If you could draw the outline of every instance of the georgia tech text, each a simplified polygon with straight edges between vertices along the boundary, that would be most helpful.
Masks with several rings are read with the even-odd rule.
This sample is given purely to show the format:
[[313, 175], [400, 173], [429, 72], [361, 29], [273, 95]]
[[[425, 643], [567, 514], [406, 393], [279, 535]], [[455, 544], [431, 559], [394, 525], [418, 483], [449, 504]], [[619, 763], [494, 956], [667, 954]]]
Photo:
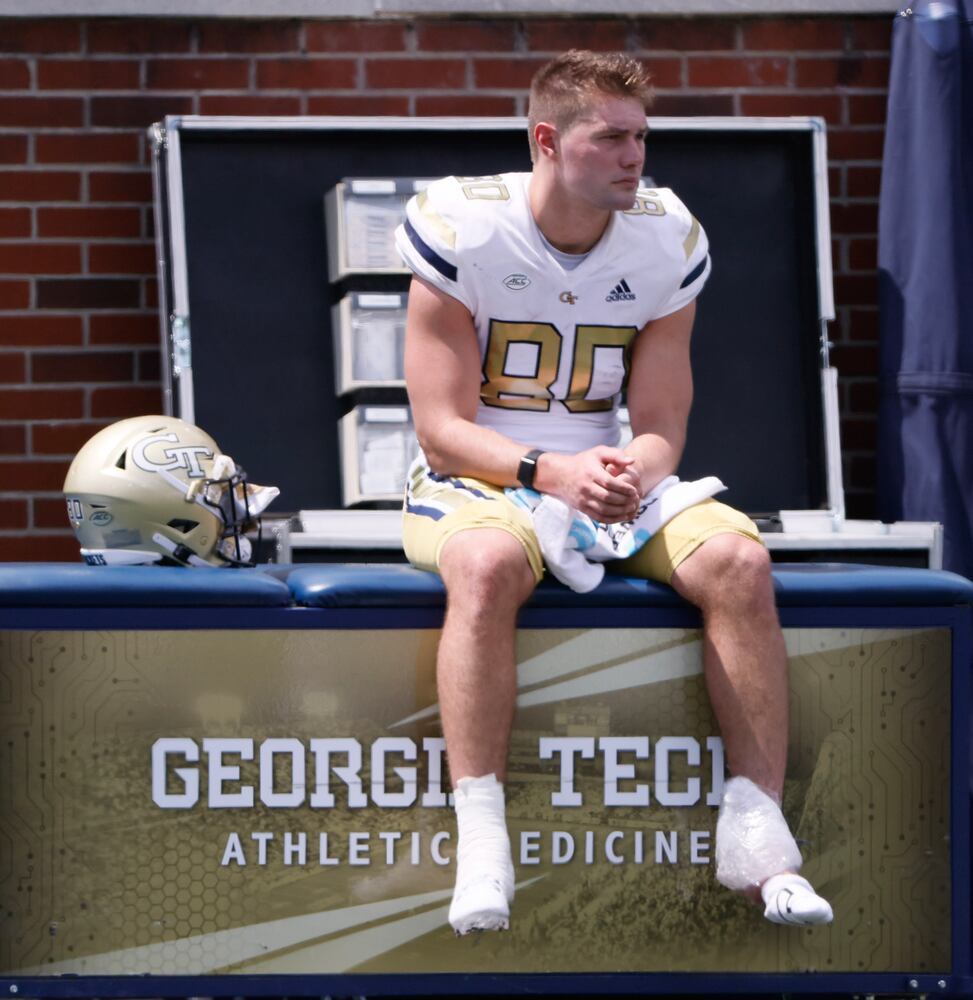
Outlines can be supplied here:
[[[191, 809], [202, 801], [211, 809], [252, 808], [257, 801], [270, 808], [364, 808], [371, 804], [383, 808], [444, 808], [452, 803], [443, 783], [445, 744], [440, 737], [426, 737], [418, 744], [408, 737], [381, 737], [366, 747], [352, 736], [303, 740], [289, 737], [268, 739], [163, 737], [153, 743], [151, 757], [153, 802], [162, 809]], [[716, 808], [722, 798], [724, 759], [722, 740], [711, 735], [702, 742], [691, 736], [665, 736], [651, 739], [647, 736], [540, 736], [538, 748], [539, 771], [551, 770], [551, 806], [572, 808], [586, 805], [585, 794], [577, 780], [584, 763], [601, 779], [600, 804], [610, 807], [688, 807], [701, 802]], [[671, 762], [682, 757], [686, 776], [675, 782], [671, 777]], [[642, 768], [652, 770], [653, 781], [638, 780], [637, 761], [654, 761]]]

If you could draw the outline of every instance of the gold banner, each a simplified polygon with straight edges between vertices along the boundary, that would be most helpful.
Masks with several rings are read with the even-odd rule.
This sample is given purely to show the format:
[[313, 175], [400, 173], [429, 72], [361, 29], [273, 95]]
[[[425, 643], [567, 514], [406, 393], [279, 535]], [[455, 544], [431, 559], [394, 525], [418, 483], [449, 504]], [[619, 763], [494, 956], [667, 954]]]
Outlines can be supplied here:
[[684, 629], [536, 630], [518, 634], [519, 693], [506, 795], [519, 886], [509, 933], [455, 939], [446, 922], [456, 844], [433, 676], [437, 633], [429, 630], [116, 632], [2, 632], [0, 636], [0, 965], [5, 974], [119, 974], [710, 971], [912, 972], [950, 968], [949, 849], [949, 630], [801, 629], [786, 632], [791, 666], [791, 738], [784, 810], [806, 857], [805, 873], [834, 906], [835, 922], [821, 929], [780, 928], [714, 881], [713, 836], [723, 771], [722, 747], [702, 682], [699, 632]]

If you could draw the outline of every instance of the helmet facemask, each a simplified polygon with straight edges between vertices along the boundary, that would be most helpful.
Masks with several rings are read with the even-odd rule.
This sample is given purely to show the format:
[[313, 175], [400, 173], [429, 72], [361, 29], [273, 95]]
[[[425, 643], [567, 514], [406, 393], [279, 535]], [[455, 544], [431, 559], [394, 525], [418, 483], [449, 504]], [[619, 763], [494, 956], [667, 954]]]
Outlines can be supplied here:
[[[257, 491], [267, 488], [253, 486], [247, 481], [246, 472], [226, 455], [218, 455], [213, 464], [213, 474], [221, 477], [204, 479], [198, 492], [201, 502], [207, 505], [223, 522], [224, 528], [214, 554], [231, 565], [252, 566], [253, 545], [244, 533], [256, 526], [258, 549], [262, 539], [262, 523], [257, 510], [259, 502]], [[269, 500], [260, 506], [260, 512], [266, 507]], [[232, 470], [223, 476], [224, 470]]]

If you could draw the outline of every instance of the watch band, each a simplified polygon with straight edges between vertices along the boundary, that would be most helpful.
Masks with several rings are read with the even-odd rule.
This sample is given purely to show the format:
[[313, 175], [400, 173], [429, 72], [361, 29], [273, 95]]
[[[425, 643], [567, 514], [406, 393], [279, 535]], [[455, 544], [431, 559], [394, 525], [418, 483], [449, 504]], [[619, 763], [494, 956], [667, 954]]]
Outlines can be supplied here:
[[537, 463], [540, 456], [545, 453], [542, 449], [532, 449], [525, 455], [521, 459], [518, 467], [517, 476], [518, 481], [525, 487], [529, 489], [533, 489]]

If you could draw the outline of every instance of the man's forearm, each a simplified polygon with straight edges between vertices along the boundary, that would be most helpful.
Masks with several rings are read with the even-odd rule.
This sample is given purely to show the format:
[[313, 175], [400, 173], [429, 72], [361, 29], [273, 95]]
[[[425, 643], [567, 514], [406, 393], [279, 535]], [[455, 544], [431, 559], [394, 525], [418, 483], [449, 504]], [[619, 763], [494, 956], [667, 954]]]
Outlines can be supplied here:
[[634, 469], [639, 478], [643, 496], [652, 490], [662, 480], [673, 473], [677, 467], [682, 454], [682, 441], [677, 447], [669, 437], [656, 433], [644, 433], [636, 436], [623, 450], [635, 459]]
[[492, 429], [478, 425], [460, 416], [453, 416], [438, 423], [433, 431], [424, 431], [418, 427], [421, 445], [432, 472], [473, 477], [501, 486], [518, 486], [517, 471], [521, 458], [533, 445], [516, 442]]
[[[641, 494], [631, 472], [632, 459], [620, 449], [606, 446], [596, 446], [580, 453], [566, 454], [550, 451], [542, 453], [536, 463], [531, 485], [537, 491], [557, 497], [572, 507], [598, 520], [613, 523], [629, 519], [635, 514]], [[458, 415], [448, 415], [431, 426], [421, 420], [417, 424], [420, 441], [432, 471], [444, 475], [461, 475], [479, 479], [501, 486], [519, 486], [518, 473], [521, 461], [536, 443], [516, 442], [489, 428], [481, 427]]]

